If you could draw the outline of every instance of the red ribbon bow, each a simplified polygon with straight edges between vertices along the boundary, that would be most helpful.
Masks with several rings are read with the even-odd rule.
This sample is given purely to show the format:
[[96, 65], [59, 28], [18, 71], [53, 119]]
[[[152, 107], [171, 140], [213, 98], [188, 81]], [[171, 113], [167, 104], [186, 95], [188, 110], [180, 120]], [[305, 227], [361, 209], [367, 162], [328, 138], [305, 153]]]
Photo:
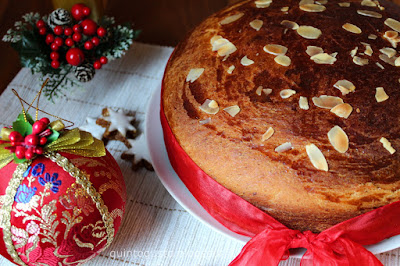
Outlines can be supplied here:
[[362, 246], [377, 243], [387, 238], [400, 234], [400, 201], [379, 208], [336, 225], [318, 234], [307, 231], [302, 233], [296, 230], [291, 230], [270, 216], [222, 186], [204, 172], [195, 164], [178, 143], [165, 117], [163, 107], [161, 102], [161, 112], [160, 116], [168, 155], [172, 166], [180, 178], [200, 204], [219, 222], [232, 231], [252, 238], [245, 246], [231, 265], [278, 265], [281, 260], [289, 257], [289, 249], [302, 247], [307, 249], [301, 261], [301, 266], [316, 265], [383, 265], [380, 261], [370, 252]]

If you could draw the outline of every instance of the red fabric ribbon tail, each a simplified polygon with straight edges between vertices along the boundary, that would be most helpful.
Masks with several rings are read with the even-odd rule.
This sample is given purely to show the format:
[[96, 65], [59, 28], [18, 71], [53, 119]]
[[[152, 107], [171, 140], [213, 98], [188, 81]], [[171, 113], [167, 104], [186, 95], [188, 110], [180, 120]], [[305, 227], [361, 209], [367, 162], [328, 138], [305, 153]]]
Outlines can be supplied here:
[[230, 264], [230, 266], [243, 266], [278, 265], [281, 260], [288, 258], [288, 254], [289, 246], [293, 238], [293, 234], [295, 234], [295, 231], [288, 229], [283, 229], [277, 230], [268, 228], [255, 236], [244, 246], [241, 252]]

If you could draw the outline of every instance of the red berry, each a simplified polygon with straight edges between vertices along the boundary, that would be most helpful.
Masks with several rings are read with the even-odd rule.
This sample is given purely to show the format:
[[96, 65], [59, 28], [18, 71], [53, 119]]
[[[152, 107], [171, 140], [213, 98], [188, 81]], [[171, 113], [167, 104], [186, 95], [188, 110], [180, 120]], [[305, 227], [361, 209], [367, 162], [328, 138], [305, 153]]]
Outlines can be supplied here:
[[101, 69], [102, 65], [100, 62], [101, 61], [95, 61], [93, 65], [94, 68], [97, 69]]
[[39, 155], [43, 154], [43, 148], [41, 147], [36, 147], [34, 151], [34, 153], [38, 154]]
[[60, 62], [56, 60], [54, 60], [51, 62], [51, 66], [55, 69], [59, 68], [60, 64]]
[[59, 57], [59, 53], [58, 52], [54, 52], [54, 51], [50, 53], [50, 58], [53, 60], [57, 60]]
[[85, 16], [83, 12], [83, 8], [87, 7], [83, 4], [79, 3], [74, 5], [73, 5], [71, 9], [71, 14], [74, 19], [79, 21], [85, 18]]
[[101, 57], [100, 58], [100, 63], [103, 65], [108, 63], [108, 61], [107, 57], [103, 56]]
[[31, 146], [35, 146], [39, 144], [39, 137], [37, 135], [33, 134], [29, 135], [28, 134], [25, 138], [25, 144]]
[[84, 54], [82, 50], [78, 48], [70, 48], [66, 54], [66, 59], [69, 64], [75, 66], [79, 66], [84, 60]]
[[68, 28], [70, 27], [64, 29], [64, 35], [69, 36], [73, 34], [73, 32], [72, 28]]
[[22, 135], [18, 132], [16, 131], [12, 131], [9, 135], [8, 137], [10, 141], [14, 142], [18, 142], [23, 140], [23, 139]]
[[74, 33], [72, 37], [73, 41], [78, 42], [82, 39], [82, 34], [78, 33]]
[[62, 46], [63, 44], [63, 39], [60, 37], [56, 37], [54, 41], [55, 44], [59, 46]]
[[35, 122], [32, 126], [32, 134], [36, 134], [35, 135], [40, 133], [44, 131], [47, 127], [47, 123], [46, 123], [43, 121], [39, 120]]
[[46, 42], [48, 45], [54, 41], [54, 35], [52, 34], [47, 34], [46, 38]]
[[100, 26], [97, 30], [97, 35], [100, 37], [104, 37], [105, 36], [107, 32], [105, 28], [101, 27]]
[[56, 35], [61, 35], [63, 33], [63, 29], [62, 26], [55, 26], [53, 30]]
[[19, 159], [24, 159], [25, 157], [25, 149], [26, 151], [25, 147], [21, 146], [17, 146], [15, 152], [16, 157]]
[[65, 44], [70, 47], [74, 45], [74, 43], [73, 39], [69, 38], [68, 37], [65, 41]]
[[59, 48], [59, 46], [55, 43], [53, 42], [50, 46], [50, 47], [53, 51], [57, 51]]
[[43, 27], [39, 29], [39, 34], [41, 35], [45, 35], [47, 31], [48, 30], [44, 27]]
[[95, 37], [92, 38], [91, 41], [95, 46], [98, 46], [100, 43], [100, 39], [99, 38], [95, 36]]
[[91, 9], [90, 8], [86, 6], [86, 8], [85, 6], [82, 10], [82, 14], [83, 13], [85, 17], [86, 15], [86, 17], [90, 15], [91, 11]]
[[42, 20], [38, 20], [36, 23], [36, 27], [38, 28], [42, 28], [45, 27], [45, 22]]
[[77, 24], [73, 26], [73, 31], [77, 33], [81, 33], [82, 31], [82, 29], [80, 25], [78, 24]]
[[97, 24], [91, 19], [86, 19], [81, 22], [81, 25], [83, 29], [83, 33], [86, 35], [90, 36], [95, 34], [97, 29]]
[[45, 117], [42, 118], [38, 121], [41, 121], [46, 124], [49, 124], [50, 122], [49, 118]]
[[45, 145], [47, 142], [47, 138], [45, 137], [40, 138], [40, 142], [39, 140], [40, 145]]
[[86, 50], [90, 50], [93, 49], [94, 45], [92, 42], [88, 41], [86, 43], [85, 41], [84, 47]]
[[32, 147], [29, 147], [25, 152], [25, 157], [27, 160], [31, 160], [32, 159], [34, 155], [34, 151]]

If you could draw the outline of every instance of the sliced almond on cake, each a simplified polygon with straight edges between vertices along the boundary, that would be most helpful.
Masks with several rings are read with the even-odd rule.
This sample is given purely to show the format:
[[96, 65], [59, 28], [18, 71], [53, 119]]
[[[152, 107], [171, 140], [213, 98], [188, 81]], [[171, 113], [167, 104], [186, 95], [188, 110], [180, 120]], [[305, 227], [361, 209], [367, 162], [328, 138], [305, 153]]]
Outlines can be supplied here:
[[292, 96], [292, 95], [296, 94], [296, 91], [291, 89], [285, 89], [280, 91], [280, 95], [282, 99], [286, 99]]
[[264, 51], [270, 54], [275, 55], [285, 55], [287, 53], [288, 49], [287, 47], [281, 45], [275, 44], [268, 44], [263, 47], [263, 49]]
[[288, 56], [284, 55], [279, 55], [275, 57], [274, 60], [277, 64], [287, 67], [288, 66], [290, 66], [291, 62], [291, 60]]
[[394, 154], [396, 151], [392, 146], [388, 139], [387, 139], [384, 137], [383, 136], [380, 140], [380, 141], [383, 145], [384, 148], [390, 152], [390, 154]]
[[301, 26], [296, 30], [299, 35], [306, 39], [317, 39], [321, 36], [322, 32], [317, 28], [310, 26]]
[[352, 113], [353, 109], [351, 105], [347, 103], [341, 103], [343, 104], [339, 104], [332, 108], [330, 111], [335, 114], [339, 117], [347, 119], [350, 115]]
[[245, 13], [238, 13], [233, 15], [232, 15], [225, 18], [221, 21], [220, 20], [220, 25], [224, 25], [229, 24], [241, 18], [244, 14]]
[[264, 134], [263, 134], [262, 138], [262, 142], [263, 142], [271, 138], [272, 137], [274, 133], [274, 129], [271, 127], [270, 126]]
[[328, 133], [328, 138], [330, 142], [335, 149], [336, 150], [341, 153], [345, 153], [348, 150], [349, 146], [349, 140], [347, 134], [344, 132], [342, 128], [338, 126], [334, 126]]
[[285, 152], [290, 150], [293, 149], [293, 144], [292, 146], [291, 142], [287, 142], [285, 143], [284, 143], [281, 145], [275, 148], [275, 152], [282, 153], [280, 152]]
[[233, 117], [235, 117], [241, 110], [239, 106], [237, 105], [233, 105], [235, 106], [232, 106], [222, 109], [226, 112]]
[[376, 100], [378, 103], [381, 102], [385, 101], [390, 98], [389, 97], [385, 91], [383, 87], [378, 87], [376, 88], [376, 92], [375, 96]]
[[309, 108], [308, 99], [306, 97], [302, 96], [300, 96], [299, 101], [299, 107], [304, 110], [309, 110]]
[[191, 69], [188, 74], [186, 78], [186, 82], [191, 82], [191, 83], [198, 79], [203, 73], [205, 69], [203, 68], [193, 68], [195, 69]]
[[259, 31], [261, 28], [263, 24], [263, 21], [258, 19], [256, 19], [254, 20], [249, 23], [251, 27], [257, 31]]
[[331, 109], [340, 104], [342, 104], [344, 103], [342, 99], [340, 97], [332, 96], [322, 95], [318, 97], [313, 97], [312, 100], [315, 106], [316, 105], [318, 107], [327, 109]]
[[219, 107], [218, 103], [214, 100], [207, 99], [199, 108], [204, 112], [208, 114], [212, 114], [214, 115], [218, 113], [219, 111]]
[[309, 158], [314, 167], [320, 170], [327, 171], [328, 171], [328, 165], [325, 157], [318, 147], [314, 144], [309, 144], [311, 145], [306, 145], [306, 151]]
[[349, 81], [344, 79], [345, 80], [340, 80], [335, 83], [334, 86], [336, 88], [340, 90], [342, 94], [342, 95], [346, 95], [350, 93], [350, 92], [354, 92], [356, 88], [353, 83]]

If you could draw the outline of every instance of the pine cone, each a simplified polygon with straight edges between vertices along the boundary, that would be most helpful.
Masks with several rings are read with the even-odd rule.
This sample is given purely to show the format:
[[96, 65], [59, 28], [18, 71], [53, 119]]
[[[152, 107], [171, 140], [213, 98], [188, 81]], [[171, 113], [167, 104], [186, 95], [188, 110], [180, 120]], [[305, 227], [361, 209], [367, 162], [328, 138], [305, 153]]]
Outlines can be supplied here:
[[68, 25], [72, 23], [72, 18], [70, 14], [66, 9], [59, 8], [50, 13], [50, 14], [47, 21], [48, 25], [53, 29], [57, 26], [63, 26]]
[[92, 64], [88, 63], [85, 63], [75, 68], [75, 77], [81, 82], [87, 82], [91, 80], [94, 76], [95, 74], [95, 70]]

